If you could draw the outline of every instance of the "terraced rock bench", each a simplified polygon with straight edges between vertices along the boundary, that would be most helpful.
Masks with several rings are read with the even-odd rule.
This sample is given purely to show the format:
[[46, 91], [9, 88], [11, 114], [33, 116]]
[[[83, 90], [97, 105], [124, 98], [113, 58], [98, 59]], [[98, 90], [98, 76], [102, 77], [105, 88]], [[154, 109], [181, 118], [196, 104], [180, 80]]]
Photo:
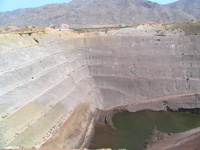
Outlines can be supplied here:
[[83, 148], [88, 147], [94, 132], [95, 123], [102, 117], [103, 112], [107, 112], [116, 109], [124, 109], [131, 112], [135, 112], [145, 110], [159, 111], [166, 110], [192, 109], [200, 107], [200, 36], [194, 36], [184, 35], [182, 31], [176, 30], [181, 34], [174, 34], [175, 31], [168, 31], [165, 36], [158, 35], [156, 29], [144, 29], [142, 33], [135, 30], [131, 31], [113, 31], [106, 34], [99, 33], [81, 34], [81, 35], [71, 32], [59, 32], [48, 29], [32, 33], [18, 33], [0, 34], [0, 144], [0, 148]]

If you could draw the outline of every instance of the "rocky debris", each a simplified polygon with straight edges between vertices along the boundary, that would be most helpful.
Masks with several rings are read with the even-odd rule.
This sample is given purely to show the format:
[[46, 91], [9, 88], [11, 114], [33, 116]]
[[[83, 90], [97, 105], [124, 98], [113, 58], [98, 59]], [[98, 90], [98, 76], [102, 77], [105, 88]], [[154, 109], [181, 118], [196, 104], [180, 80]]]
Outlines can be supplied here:
[[140, 27], [152, 27], [157, 28], [163, 30], [169, 30], [169, 34], [173, 33], [173, 31], [171, 32], [170, 30], [180, 29], [180, 31], [185, 31], [183, 32], [187, 35], [200, 35], [200, 21], [190, 21], [188, 22], [181, 22], [165, 23], [151, 23], [141, 24], [137, 26]]
[[[126, 36], [143, 35], [147, 36], [152, 35], [156, 35], [156, 34], [161, 36], [170, 35], [176, 36], [177, 35], [200, 35], [200, 21], [190, 21], [188, 22], [184, 22], [164, 23], [150, 23], [134, 25], [120, 26], [107, 26], [93, 27], [89, 27], [73, 29], [75, 31], [79, 33], [79, 34], [82, 33], [86, 34], [87, 33], [95, 33], [101, 36], [112, 35], [114, 34], [120, 36]], [[154, 32], [158, 32], [158, 33], [156, 33]], [[160, 32], [162, 33], [158, 34]]]
[[161, 30], [157, 30], [155, 36], [168, 36], [166, 35], [170, 36], [168, 35], [177, 36], [184, 36], [185, 34], [186, 33], [182, 30], [178, 28], [179, 29], [173, 28], [171, 29]]
[[51, 28], [63, 30], [65, 29], [69, 29], [71, 27], [67, 24], [63, 24], [57, 25], [54, 24], [50, 25]]
[[8, 33], [15, 32], [19, 32], [19, 28], [12, 26], [14, 27], [0, 27], [0, 33]]
[[119, 36], [135, 36], [139, 35], [137, 36], [143, 35], [147, 35], [151, 36], [155, 34], [157, 30], [158, 29], [150, 27], [148, 28], [141, 27], [138, 27], [134, 28], [129, 28], [121, 29], [116, 31], [112, 31], [108, 32], [108, 35]]
[[174, 29], [161, 29], [159, 30], [158, 28], [150, 27], [141, 27], [139, 26], [135, 28], [129, 28], [121, 29], [114, 31], [110, 31], [106, 34], [108, 35], [117, 36], [143, 36], [141, 35], [146, 36], [171, 36], [169, 35], [176, 36], [181, 36], [185, 35], [184, 31], [182, 31], [182, 30], [178, 28], [179, 29], [172, 28]]
[[145, 144], [144, 148], [147, 149], [152, 146], [152, 144], [158, 141], [159, 140], [161, 140], [165, 137], [163, 136], [167, 134], [163, 133], [162, 133], [158, 131], [156, 127], [154, 127], [151, 132], [148, 138], [145, 142]]
[[16, 33], [32, 33], [45, 32], [43, 31], [48, 30], [47, 28], [37, 27], [30, 26], [24, 27], [8, 26], [10, 27], [0, 27], [0, 34]]

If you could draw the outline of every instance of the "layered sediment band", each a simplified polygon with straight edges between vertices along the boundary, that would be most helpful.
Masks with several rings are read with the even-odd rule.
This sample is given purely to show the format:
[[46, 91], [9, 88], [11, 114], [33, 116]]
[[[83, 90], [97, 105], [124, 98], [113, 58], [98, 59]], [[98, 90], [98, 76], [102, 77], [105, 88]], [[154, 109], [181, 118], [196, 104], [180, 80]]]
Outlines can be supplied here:
[[144, 110], [152, 110], [157, 111], [170, 109], [175, 110], [182, 108], [200, 108], [200, 41], [200, 36], [188, 36], [180, 34], [160, 36], [150, 33], [146, 35], [131, 35], [126, 36], [109, 34], [102, 36], [95, 34], [89, 35], [85, 34], [80, 35], [69, 32], [65, 33], [52, 31], [44, 32], [41, 31], [33, 34], [23, 33], [2, 34], [0, 48], [0, 148], [13, 147], [18, 148], [22, 147], [29, 148], [80, 148], [87, 147], [94, 131], [93, 127], [98, 120], [100, 115], [99, 111], [105, 111], [120, 107], [129, 111], [134, 112]]

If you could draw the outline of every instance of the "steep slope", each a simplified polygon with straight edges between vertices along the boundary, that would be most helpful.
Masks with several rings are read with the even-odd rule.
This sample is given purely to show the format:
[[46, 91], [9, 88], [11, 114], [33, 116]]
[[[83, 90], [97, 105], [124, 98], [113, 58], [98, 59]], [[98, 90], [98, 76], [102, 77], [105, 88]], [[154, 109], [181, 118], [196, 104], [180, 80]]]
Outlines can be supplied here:
[[174, 9], [151, 2], [143, 0], [92, 0], [94, 1], [88, 0], [74, 0], [67, 4], [57, 4], [47, 5], [43, 7], [34, 8], [30, 9], [25, 9], [17, 10], [0, 14], [0, 26], [8, 26], [12, 25], [19, 26], [26, 26], [30, 25], [39, 26], [49, 26], [53, 24], [59, 25], [63, 23], [68, 24], [72, 26], [82, 26], [103, 25], [116, 24], [114, 25], [127, 24], [133, 24], [147, 22], [163, 22], [182, 21], [186, 21], [191, 20], [196, 18], [191, 15], [179, 10]]
[[200, 108], [200, 39], [200, 35], [186, 35], [181, 31], [177, 29], [169, 30], [159, 30], [155, 28], [146, 28], [140, 27], [138, 28], [116, 30], [105, 33], [78, 34], [71, 32], [59, 32], [49, 29], [41, 29], [37, 30], [33, 27], [33, 33], [29, 28], [27, 32], [22, 32], [18, 31], [10, 34], [0, 34], [0, 125], [0, 148], [17, 148], [21, 147], [28, 148], [56, 148], [63, 149], [88, 147], [93, 134], [95, 123], [100, 120], [105, 120], [104, 114], [114, 109], [123, 109], [132, 112], [147, 110], [159, 111], [170, 109], [172, 110]]
[[200, 14], [199, 16], [200, 12], [200, 0], [178, 0], [180, 1], [167, 5], [170, 9], [171, 8], [179, 10], [186, 12], [191, 15], [195, 17], [196, 17], [196, 19], [200, 20]]

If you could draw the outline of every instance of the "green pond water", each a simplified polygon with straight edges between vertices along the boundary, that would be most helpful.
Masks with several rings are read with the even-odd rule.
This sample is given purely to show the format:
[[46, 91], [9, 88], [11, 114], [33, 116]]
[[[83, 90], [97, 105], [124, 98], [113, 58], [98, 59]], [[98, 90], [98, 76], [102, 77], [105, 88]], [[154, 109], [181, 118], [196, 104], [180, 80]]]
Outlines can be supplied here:
[[118, 128], [117, 129], [117, 130], [112, 129], [107, 126], [103, 124], [97, 124], [96, 129], [95, 135], [90, 147], [91, 149], [104, 148], [120, 149], [124, 148], [128, 150], [139, 150], [144, 147], [144, 143], [147, 138], [149, 137], [150, 133], [156, 125], [157, 129], [161, 132], [170, 133], [177, 133], [182, 132], [198, 127], [200, 127], [200, 115], [196, 114], [176, 112], [141, 112], [139, 113], [120, 113], [115, 115], [113, 119], [114, 127]]

